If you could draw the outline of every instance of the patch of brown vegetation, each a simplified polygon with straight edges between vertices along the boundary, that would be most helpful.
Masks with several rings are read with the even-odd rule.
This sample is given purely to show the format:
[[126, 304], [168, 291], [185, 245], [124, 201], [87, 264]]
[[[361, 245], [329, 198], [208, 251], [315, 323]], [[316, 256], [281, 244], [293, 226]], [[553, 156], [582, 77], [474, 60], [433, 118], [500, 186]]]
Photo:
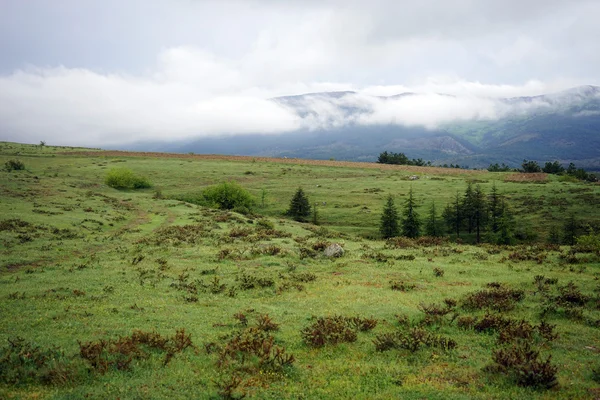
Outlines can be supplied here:
[[547, 181], [548, 174], [544, 173], [515, 173], [505, 177], [505, 182], [543, 182]]

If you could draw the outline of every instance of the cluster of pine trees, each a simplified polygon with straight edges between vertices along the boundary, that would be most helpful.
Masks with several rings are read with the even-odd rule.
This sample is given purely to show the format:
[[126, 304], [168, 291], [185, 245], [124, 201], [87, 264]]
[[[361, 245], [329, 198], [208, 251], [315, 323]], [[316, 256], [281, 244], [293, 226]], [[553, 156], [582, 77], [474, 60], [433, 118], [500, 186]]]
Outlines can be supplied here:
[[498, 244], [510, 244], [514, 242], [514, 220], [504, 197], [494, 185], [490, 194], [486, 196], [480, 185], [474, 186], [469, 182], [463, 196], [457, 192], [454, 201], [446, 205], [440, 218], [436, 209], [435, 201], [431, 204], [426, 219], [422, 222], [416, 210], [416, 204], [411, 187], [401, 215], [399, 215], [391, 195], [388, 198], [381, 217], [380, 232], [386, 238], [402, 235], [411, 238], [416, 238], [422, 235], [437, 237], [447, 234], [454, 234], [458, 239], [462, 233], [475, 234], [475, 239], [478, 244], [483, 240]]
[[598, 180], [594, 174], [586, 172], [584, 168], [577, 168], [574, 163], [569, 163], [568, 167], [564, 168], [560, 161], [546, 162], [542, 168], [537, 161], [524, 159], [521, 165], [521, 169], [513, 169], [503, 163], [500, 166], [498, 163], [490, 165], [487, 169], [491, 172], [505, 172], [512, 171], [526, 173], [538, 173], [542, 172], [550, 174], [561, 175], [567, 175], [572, 176], [579, 180], [594, 182]]

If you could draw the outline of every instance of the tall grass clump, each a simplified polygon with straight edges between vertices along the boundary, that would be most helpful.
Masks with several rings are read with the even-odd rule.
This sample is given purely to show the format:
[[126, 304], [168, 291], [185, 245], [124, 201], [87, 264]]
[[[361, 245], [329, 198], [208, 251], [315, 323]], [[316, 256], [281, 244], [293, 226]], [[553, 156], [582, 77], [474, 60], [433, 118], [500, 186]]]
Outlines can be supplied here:
[[140, 189], [152, 187], [150, 183], [147, 178], [136, 175], [133, 171], [125, 168], [114, 168], [109, 170], [107, 174], [105, 179], [105, 183], [109, 186], [116, 189]]

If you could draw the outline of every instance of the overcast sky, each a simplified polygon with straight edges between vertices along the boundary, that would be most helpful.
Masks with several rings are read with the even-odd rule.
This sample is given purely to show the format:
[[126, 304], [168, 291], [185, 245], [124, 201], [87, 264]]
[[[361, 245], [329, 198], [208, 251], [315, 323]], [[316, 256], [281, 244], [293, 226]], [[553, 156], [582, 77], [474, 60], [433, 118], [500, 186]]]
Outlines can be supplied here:
[[[200, 135], [254, 132], [272, 133], [290, 131], [303, 126], [304, 121], [288, 109], [268, 100], [275, 96], [323, 91], [354, 90], [363, 95], [391, 95], [409, 91], [432, 94], [419, 99], [408, 112], [401, 104], [372, 112], [374, 116], [383, 113], [401, 124], [415, 112], [437, 119], [442, 114], [444, 121], [456, 117], [495, 117], [484, 97], [496, 98], [547, 93], [585, 84], [600, 85], [600, 0], [367, 0], [285, 0], [208, 1], [201, 0], [0, 0], [0, 140], [98, 146], [147, 139], [177, 139]], [[457, 106], [441, 100], [435, 93], [455, 94], [463, 98]]]

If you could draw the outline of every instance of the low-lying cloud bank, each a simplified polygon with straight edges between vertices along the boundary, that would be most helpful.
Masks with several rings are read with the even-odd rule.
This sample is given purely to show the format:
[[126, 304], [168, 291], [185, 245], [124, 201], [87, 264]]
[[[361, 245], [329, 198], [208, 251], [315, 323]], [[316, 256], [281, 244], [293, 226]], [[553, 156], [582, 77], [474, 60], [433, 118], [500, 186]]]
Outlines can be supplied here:
[[[433, 79], [411, 86], [379, 86], [355, 87], [350, 84], [333, 82], [257, 84], [244, 68], [193, 49], [179, 48], [165, 51], [160, 57], [156, 70], [142, 76], [103, 73], [89, 70], [63, 67], [49, 68], [32, 67], [0, 77], [0, 139], [27, 142], [46, 141], [50, 144], [108, 146], [144, 140], [174, 140], [211, 135], [257, 133], [269, 134], [287, 132], [305, 128], [316, 129], [342, 126], [346, 124], [384, 124], [417, 125], [434, 128], [444, 123], [459, 120], [495, 119], [512, 112], [525, 112], [530, 108], [549, 107], [583, 96], [577, 91], [552, 100], [536, 100], [521, 104], [506, 102], [501, 98], [528, 95], [536, 95], [564, 89], [572, 82], [544, 83], [533, 80], [521, 86], [489, 85], [457, 79]], [[291, 101], [272, 99], [278, 96], [297, 93], [352, 90], [356, 92], [338, 96], [324, 95], [304, 96]], [[415, 91], [419, 94], [390, 97], [382, 97]]]

